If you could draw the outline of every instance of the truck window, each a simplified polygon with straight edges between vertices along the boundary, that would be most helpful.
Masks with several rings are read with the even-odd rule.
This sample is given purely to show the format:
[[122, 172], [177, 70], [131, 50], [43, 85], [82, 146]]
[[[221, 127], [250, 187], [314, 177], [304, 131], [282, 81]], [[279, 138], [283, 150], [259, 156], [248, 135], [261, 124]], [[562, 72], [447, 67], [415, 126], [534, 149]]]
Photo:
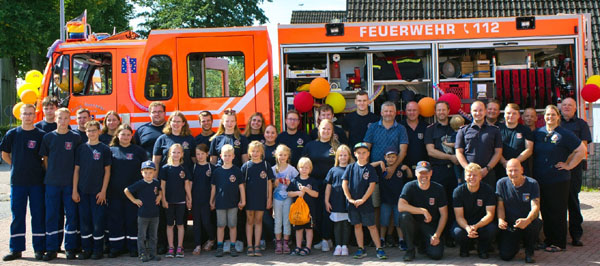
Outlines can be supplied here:
[[216, 97], [239, 97], [244, 95], [246, 91], [245, 80], [245, 64], [243, 52], [220, 52], [218, 53], [192, 53], [187, 56], [188, 78], [188, 93], [191, 98]]
[[50, 80], [48, 95], [57, 97], [59, 100], [59, 107], [64, 107], [68, 106], [68, 101], [70, 93], [69, 87], [70, 83], [69, 81], [70, 65], [70, 55], [62, 55], [57, 57], [52, 68], [52, 73], [53, 77]]
[[110, 53], [86, 53], [84, 54], [75, 54], [73, 57], [73, 87], [72, 91], [74, 96], [105, 95], [112, 94], [112, 57]]
[[166, 55], [154, 55], [149, 60], [146, 76], [144, 94], [146, 99], [154, 101], [155, 100], [166, 100], [172, 98], [172, 62], [170, 57]]

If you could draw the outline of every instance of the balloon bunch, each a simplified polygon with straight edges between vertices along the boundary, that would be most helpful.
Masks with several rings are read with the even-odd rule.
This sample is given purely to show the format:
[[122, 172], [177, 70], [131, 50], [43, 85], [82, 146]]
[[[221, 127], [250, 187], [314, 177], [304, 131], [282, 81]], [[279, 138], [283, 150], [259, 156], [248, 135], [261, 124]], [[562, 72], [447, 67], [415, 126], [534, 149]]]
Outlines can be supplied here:
[[40, 96], [41, 94], [39, 90], [43, 80], [43, 75], [40, 71], [36, 70], [32, 70], [27, 72], [25, 78], [26, 83], [20, 86], [17, 90], [17, 94], [21, 101], [15, 104], [12, 111], [15, 118], [20, 119], [20, 110], [23, 104], [35, 104]]
[[339, 113], [344, 111], [346, 105], [346, 101], [343, 95], [337, 92], [330, 92], [330, 84], [326, 79], [322, 78], [314, 78], [308, 87], [308, 91], [306, 91], [307, 84], [303, 85], [299, 87], [298, 91], [302, 91], [295, 95], [294, 100], [294, 106], [297, 111], [301, 113], [307, 112], [311, 110], [314, 104], [314, 98], [321, 99], [325, 98], [325, 103], [331, 105], [335, 113]]
[[593, 75], [586, 81], [586, 85], [582, 88], [581, 93], [582, 98], [586, 101], [589, 102], [596, 102], [599, 98], [600, 100], [600, 75]]

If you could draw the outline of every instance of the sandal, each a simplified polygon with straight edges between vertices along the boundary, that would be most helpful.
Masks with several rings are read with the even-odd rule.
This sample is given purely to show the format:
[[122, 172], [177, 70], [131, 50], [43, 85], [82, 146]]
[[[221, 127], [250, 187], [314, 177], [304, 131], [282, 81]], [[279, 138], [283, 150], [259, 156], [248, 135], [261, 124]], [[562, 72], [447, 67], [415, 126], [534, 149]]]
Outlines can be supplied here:
[[310, 255], [311, 251], [311, 249], [307, 247], [303, 247], [305, 248], [302, 248], [299, 254], [302, 256], [305, 256]]
[[212, 250], [213, 246], [214, 246], [215, 242], [214, 240], [207, 240], [204, 244], [203, 249], [204, 251], [208, 251]]
[[262, 257], [261, 249], [257, 246], [255, 246], [254, 251], [254, 256], [258, 257]]
[[547, 247], [546, 246], [545, 251], [548, 252], [554, 253], [555, 252], [560, 252], [564, 250], [559, 247], [555, 245], [551, 245]]
[[193, 251], [193, 255], [200, 255], [201, 251], [201, 247], [199, 244], [198, 247], [197, 245]]
[[300, 254], [302, 251], [302, 249], [298, 247], [297, 247], [289, 254], [292, 255], [300, 255]]
[[255, 256], [254, 250], [252, 246], [248, 246], [247, 249], [246, 255], [249, 256]]

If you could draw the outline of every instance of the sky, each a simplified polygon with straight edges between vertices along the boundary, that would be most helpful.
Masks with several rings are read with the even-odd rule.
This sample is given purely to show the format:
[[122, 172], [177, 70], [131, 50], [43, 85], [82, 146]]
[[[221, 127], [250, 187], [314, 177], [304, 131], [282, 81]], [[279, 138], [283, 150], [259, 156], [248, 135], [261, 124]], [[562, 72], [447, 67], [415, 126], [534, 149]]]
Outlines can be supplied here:
[[[277, 42], [277, 24], [290, 24], [291, 15], [293, 10], [346, 10], [346, 0], [274, 0], [271, 2], [264, 2], [260, 6], [264, 11], [269, 20], [265, 25], [266, 25], [268, 29], [273, 50], [273, 68], [274, 74], [279, 74], [279, 60]], [[142, 22], [142, 19], [131, 19], [130, 24], [135, 31], [138, 24]], [[142, 10], [135, 9], [136, 14]]]

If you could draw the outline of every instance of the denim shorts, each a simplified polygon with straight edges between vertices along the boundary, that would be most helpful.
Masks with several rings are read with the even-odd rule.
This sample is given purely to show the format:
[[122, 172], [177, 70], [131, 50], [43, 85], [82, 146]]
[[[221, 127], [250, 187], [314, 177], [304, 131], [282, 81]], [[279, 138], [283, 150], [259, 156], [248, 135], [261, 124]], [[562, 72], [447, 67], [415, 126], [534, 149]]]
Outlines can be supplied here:
[[389, 224], [390, 218], [393, 213], [394, 222], [394, 226], [399, 227], [400, 214], [398, 210], [397, 205], [388, 204], [386, 203], [382, 203], [380, 210], [380, 225], [383, 226], [388, 226]]
[[351, 225], [363, 224], [361, 225], [365, 226], [371, 226], [375, 225], [375, 215], [374, 211], [372, 212], [361, 212], [357, 210], [353, 209], [355, 210], [349, 210], [348, 213]]

